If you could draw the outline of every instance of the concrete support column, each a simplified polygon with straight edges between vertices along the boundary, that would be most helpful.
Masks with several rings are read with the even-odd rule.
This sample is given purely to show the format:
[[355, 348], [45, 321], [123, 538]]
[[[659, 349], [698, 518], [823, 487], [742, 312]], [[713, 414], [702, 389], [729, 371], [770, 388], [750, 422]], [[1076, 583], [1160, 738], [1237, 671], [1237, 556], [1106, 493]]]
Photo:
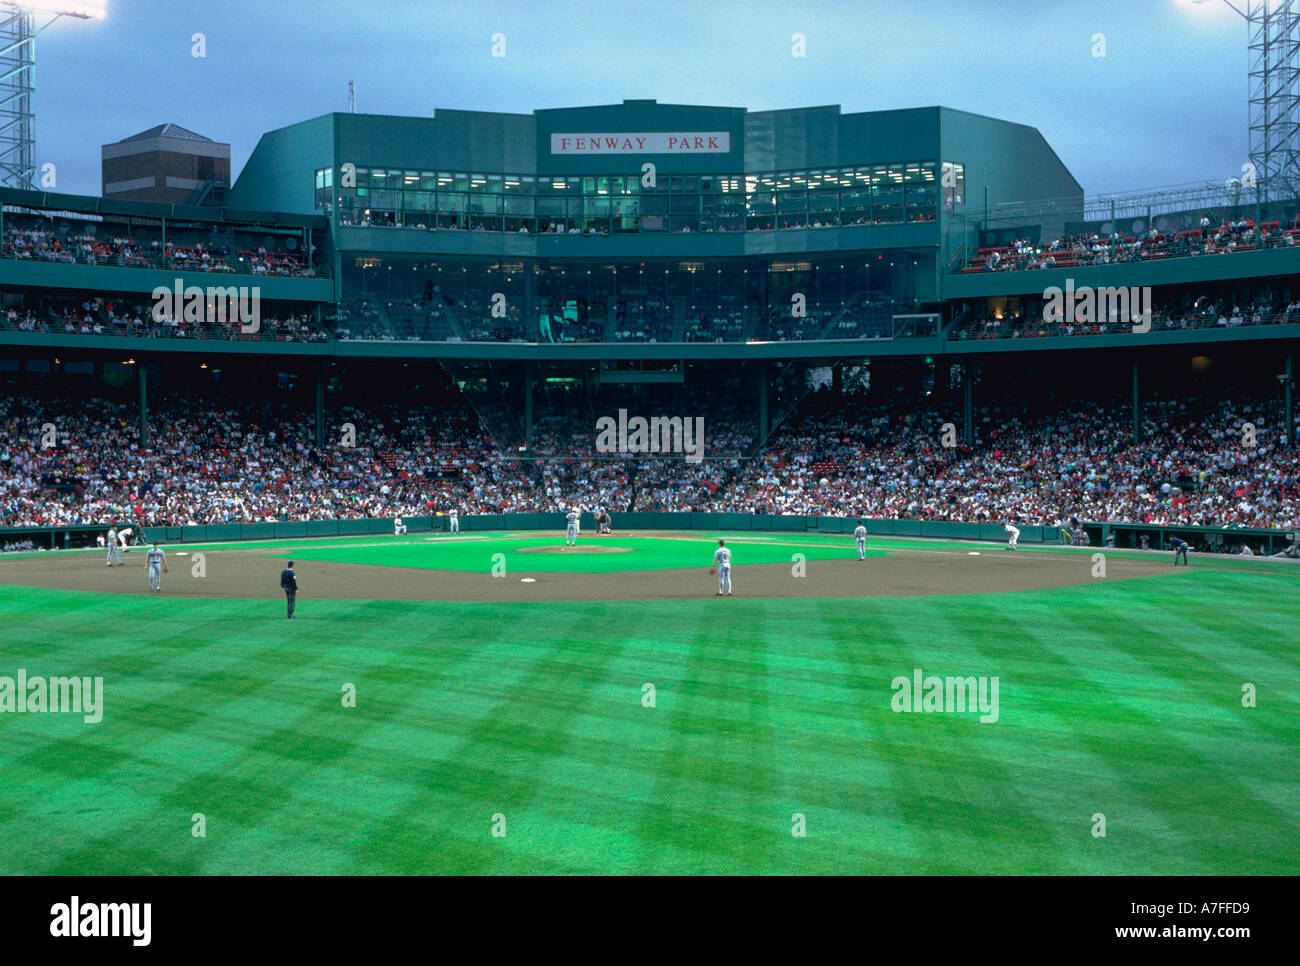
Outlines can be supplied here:
[[531, 447], [533, 436], [534, 404], [534, 377], [530, 371], [524, 375], [524, 443]]
[[324, 405], [326, 378], [323, 363], [316, 369], [315, 380], [315, 401], [314, 405], [315, 425], [315, 444], [317, 448], [323, 448], [325, 444], [325, 437], [326, 431]]
[[974, 381], [971, 361], [967, 360], [964, 365], [963, 372], [963, 438], [967, 445], [973, 446], [974, 442], [973, 413], [973, 393]]
[[1139, 364], [1135, 358], [1132, 365], [1132, 405], [1133, 427], [1133, 443], [1138, 444], [1142, 443], [1141, 428], [1140, 389]]
[[1296, 445], [1294, 400], [1293, 395], [1293, 353], [1288, 353], [1285, 360], [1284, 404], [1286, 439], [1288, 447], [1292, 447]]
[[137, 375], [139, 406], [139, 425], [140, 447], [146, 449], [149, 445], [148, 414], [148, 385], [147, 368], [143, 361], [137, 364]]

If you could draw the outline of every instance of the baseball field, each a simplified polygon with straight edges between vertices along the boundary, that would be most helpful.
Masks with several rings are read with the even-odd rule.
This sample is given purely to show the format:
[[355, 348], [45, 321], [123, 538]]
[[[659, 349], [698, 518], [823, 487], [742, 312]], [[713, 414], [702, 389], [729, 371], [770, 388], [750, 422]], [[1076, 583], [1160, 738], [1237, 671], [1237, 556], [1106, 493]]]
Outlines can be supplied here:
[[[1192, 566], [1173, 568], [1168, 554], [939, 542], [872, 539], [862, 562], [848, 535], [653, 533], [584, 536], [574, 551], [556, 534], [420, 535], [170, 547], [162, 594], [148, 591], [142, 548], [111, 569], [99, 551], [6, 555], [0, 560], [0, 866], [3, 874], [810, 873], [1293, 874], [1300, 866], [1300, 567], [1293, 562], [1192, 556]], [[23, 705], [18, 673], [28, 681], [64, 676], [103, 680], [98, 716]], [[735, 596], [719, 599], [709, 565], [719, 536], [733, 549]], [[302, 591], [289, 622], [277, 575], [292, 558]], [[950, 678], [977, 683], [981, 706], [953, 706]]]

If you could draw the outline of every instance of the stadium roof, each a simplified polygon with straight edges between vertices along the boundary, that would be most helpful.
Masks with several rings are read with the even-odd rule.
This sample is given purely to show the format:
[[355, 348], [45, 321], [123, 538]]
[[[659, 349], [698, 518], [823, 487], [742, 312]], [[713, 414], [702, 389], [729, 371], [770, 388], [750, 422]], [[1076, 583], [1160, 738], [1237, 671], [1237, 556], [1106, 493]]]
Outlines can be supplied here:
[[123, 139], [117, 143], [125, 143], [161, 137], [168, 137], [212, 143], [212, 139], [196, 133], [173, 123], [159, 125]]

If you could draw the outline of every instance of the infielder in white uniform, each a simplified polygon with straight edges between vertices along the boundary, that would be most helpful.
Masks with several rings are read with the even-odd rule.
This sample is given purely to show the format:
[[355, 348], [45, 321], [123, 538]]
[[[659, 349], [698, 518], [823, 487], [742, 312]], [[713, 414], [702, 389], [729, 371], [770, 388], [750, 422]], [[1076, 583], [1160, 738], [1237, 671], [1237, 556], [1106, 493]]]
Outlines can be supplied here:
[[449, 512], [449, 532], [456, 533], [460, 531], [460, 527], [457, 508], [452, 508]]
[[731, 576], [731, 551], [725, 547], [725, 541], [719, 538], [718, 545], [719, 549], [715, 550], [714, 561], [719, 577], [719, 587], [718, 596], [722, 596], [724, 592], [728, 595], [732, 595]]
[[148, 571], [149, 586], [152, 591], [161, 592], [162, 574], [168, 571], [165, 553], [155, 541], [146, 556]]
[[107, 566], [122, 565], [117, 529], [113, 527], [108, 531], [107, 538]]
[[407, 527], [400, 516], [394, 517], [394, 535], [405, 535], [407, 532]]
[[1009, 540], [1007, 549], [1012, 550], [1017, 549], [1017, 542], [1020, 535], [1020, 530], [1010, 523], [1006, 523], [1003, 528], [1009, 535]]
[[118, 531], [118, 540], [122, 551], [127, 552], [129, 545], [129, 539], [134, 531], [131, 527], [125, 527]]
[[570, 510], [566, 516], [566, 538], [565, 545], [576, 547], [576, 543], [579, 531], [579, 527], [580, 513], [576, 507]]
[[864, 525], [860, 522], [854, 532], [860, 561], [865, 560], [865, 555], [867, 531]]

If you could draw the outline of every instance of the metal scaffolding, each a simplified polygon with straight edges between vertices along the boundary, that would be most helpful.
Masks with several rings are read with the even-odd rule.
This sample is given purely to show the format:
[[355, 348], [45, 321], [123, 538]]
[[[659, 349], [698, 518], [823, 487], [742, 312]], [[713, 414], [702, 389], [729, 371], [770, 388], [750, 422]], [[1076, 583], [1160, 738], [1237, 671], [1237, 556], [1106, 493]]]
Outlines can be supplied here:
[[0, 186], [34, 189], [36, 172], [33, 98], [36, 84], [36, 36], [64, 16], [82, 20], [98, 19], [104, 15], [103, 4], [72, 2], [62, 3], [51, 0], [0, 0]]
[[7, 4], [0, 4], [0, 183], [8, 187], [33, 188], [35, 177], [34, 150], [34, 113], [32, 103], [35, 86], [35, 40], [34, 17], [30, 11]]
[[1248, 22], [1251, 65], [1249, 73], [1250, 99], [1249, 105], [1250, 157], [1257, 177], [1269, 185], [1270, 198], [1296, 197], [1300, 184], [1300, 0], [1247, 0], [1245, 12], [1230, 3]]

